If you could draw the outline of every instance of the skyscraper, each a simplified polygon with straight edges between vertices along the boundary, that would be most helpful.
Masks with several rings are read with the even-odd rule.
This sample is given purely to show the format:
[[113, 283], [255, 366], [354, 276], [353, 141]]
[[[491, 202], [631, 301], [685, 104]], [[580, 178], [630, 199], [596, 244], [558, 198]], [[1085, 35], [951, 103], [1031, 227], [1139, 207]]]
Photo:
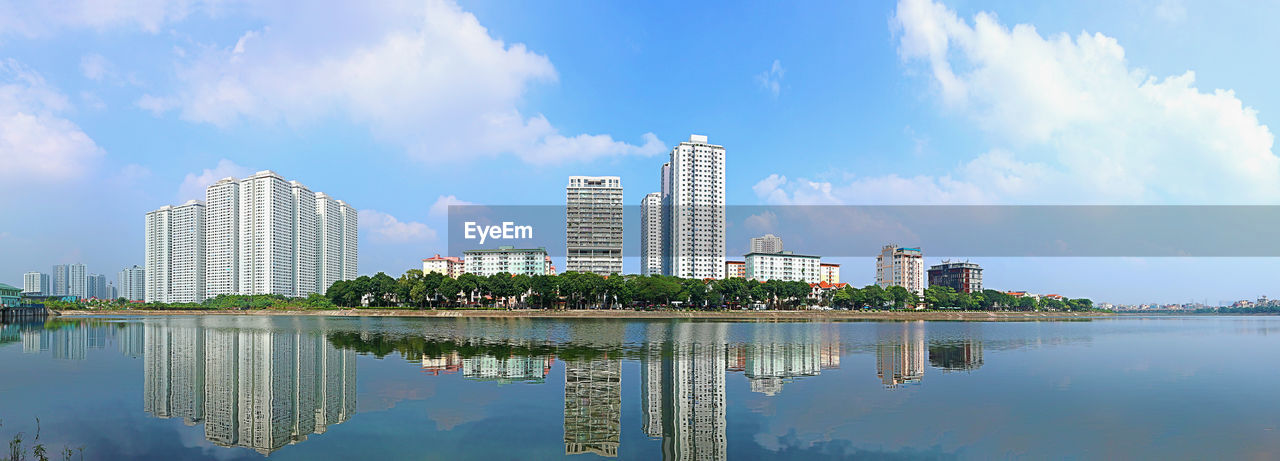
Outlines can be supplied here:
[[924, 288], [924, 268], [922, 251], [918, 248], [904, 248], [893, 245], [887, 245], [882, 248], [881, 254], [877, 256], [876, 283], [883, 288], [894, 286], [900, 286], [923, 298]]
[[662, 257], [663, 253], [662, 200], [660, 193], [648, 193], [644, 198], [641, 205], [641, 275], [663, 274]]
[[352, 207], [323, 193], [315, 193], [298, 181], [288, 181], [272, 171], [261, 171], [245, 179], [225, 178], [208, 187], [205, 193], [209, 216], [206, 238], [208, 258], [205, 273], [207, 278], [206, 295], [212, 297], [223, 294], [275, 294], [297, 297], [324, 292], [336, 280], [348, 280], [356, 278], [357, 214]]
[[750, 244], [750, 253], [764, 253], [773, 254], [783, 252], [783, 244], [782, 239], [772, 234], [767, 234], [763, 236], [752, 238]]
[[146, 302], [187, 303], [202, 302], [205, 298], [204, 279], [205, 275], [204, 242], [205, 206], [203, 202], [192, 200], [180, 206], [165, 206], [146, 215], [145, 230], [145, 254], [144, 261], [145, 279], [144, 298]]
[[[139, 301], [145, 299], [145, 269], [136, 265], [120, 270], [117, 281], [118, 283], [119, 296], [131, 301]], [[208, 280], [206, 275], [206, 285]], [[206, 252], [206, 258], [208, 257]]]
[[72, 264], [68, 266], [69, 275], [67, 279], [68, 281], [67, 295], [83, 298], [88, 297], [86, 266], [83, 264]]
[[316, 292], [325, 293], [337, 280], [349, 280], [355, 278], [356, 244], [355, 239], [356, 211], [342, 200], [336, 200], [324, 193], [315, 193], [318, 232], [317, 247], [317, 271], [316, 275], [317, 285]]
[[706, 136], [691, 135], [689, 141], [681, 143], [671, 150], [669, 166], [664, 164], [663, 174], [669, 195], [664, 204], [669, 242], [666, 246], [669, 274], [687, 278], [724, 278], [725, 230], [725, 150], [723, 146], [708, 144]]
[[69, 291], [70, 266], [65, 264], [61, 264], [53, 266], [51, 281], [51, 294], [55, 296], [67, 296]]
[[591, 272], [606, 276], [622, 272], [623, 223], [623, 192], [619, 176], [571, 176], [566, 191], [566, 271]]
[[89, 274], [86, 278], [86, 292], [85, 297], [89, 298], [110, 299], [110, 293], [107, 289], [107, 284], [105, 275], [97, 274]]

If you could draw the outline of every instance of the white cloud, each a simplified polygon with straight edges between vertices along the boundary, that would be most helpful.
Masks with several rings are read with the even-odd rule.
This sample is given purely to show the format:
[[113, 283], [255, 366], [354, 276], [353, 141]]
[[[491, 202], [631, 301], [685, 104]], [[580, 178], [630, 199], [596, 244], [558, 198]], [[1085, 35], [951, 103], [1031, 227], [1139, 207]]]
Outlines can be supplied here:
[[267, 26], [246, 32], [234, 43], [192, 51], [179, 64], [180, 89], [170, 95], [149, 95], [136, 104], [155, 113], [177, 108], [183, 119], [226, 127], [243, 121], [305, 125], [338, 114], [368, 127], [379, 140], [404, 147], [415, 158], [433, 161], [462, 159], [476, 155], [513, 154], [532, 164], [584, 160], [613, 155], [655, 155], [666, 151], [666, 146], [651, 133], [642, 135], [639, 146], [601, 135], [562, 135], [542, 114], [524, 115], [519, 108], [526, 90], [533, 84], [555, 82], [559, 76], [548, 59], [518, 43], [509, 44], [492, 37], [476, 18], [451, 1], [431, 0], [423, 2], [379, 2], [373, 5], [339, 4], [327, 10], [301, 13], [297, 9], [258, 4], [248, 9]]
[[80, 66], [82, 74], [90, 80], [99, 81], [103, 80], [110, 72], [111, 64], [105, 57], [97, 54], [84, 55], [81, 59]]
[[188, 173], [179, 187], [178, 198], [179, 203], [189, 200], [203, 200], [208, 186], [221, 179], [229, 177], [243, 178], [252, 174], [254, 170], [239, 165], [228, 159], [221, 159], [213, 169], [203, 169], [199, 174], [193, 173]]
[[475, 205], [475, 203], [458, 199], [455, 195], [440, 195], [430, 208], [428, 215], [434, 218], [443, 218], [448, 216], [448, 207], [451, 205], [458, 205], [462, 206], [469, 205]]
[[369, 233], [373, 241], [379, 243], [412, 243], [434, 241], [438, 235], [435, 230], [420, 222], [403, 222], [389, 214], [370, 209], [359, 210], [359, 227]]
[[781, 86], [781, 81], [785, 74], [785, 69], [781, 66], [780, 61], [775, 59], [769, 69], [756, 76], [756, 79], [761, 88], [771, 93], [773, 97], [777, 98], [780, 94]]
[[833, 197], [845, 203], [1136, 203], [1221, 204], [1273, 203], [1280, 198], [1280, 159], [1272, 153], [1274, 136], [1231, 90], [1199, 91], [1192, 72], [1160, 78], [1128, 64], [1124, 50], [1115, 39], [1099, 34], [1041, 36], [1033, 26], [1022, 24], [1007, 28], [990, 13], [978, 13], [970, 24], [944, 5], [925, 0], [901, 0], [891, 23], [899, 39], [899, 55], [909, 65], [924, 64], [943, 106], [973, 122], [994, 144], [987, 152], [937, 176], [857, 178], [846, 184], [789, 182], [762, 186], [756, 195], [771, 201], [786, 199], [796, 201]]
[[[195, 2], [188, 0], [85, 0], [42, 1], [2, 0], [0, 4], [0, 34], [34, 37], [47, 36], [62, 29], [85, 28], [104, 30], [123, 27], [140, 29], [152, 33], [158, 32], [165, 23], [182, 19], [190, 13]], [[218, 3], [207, 0], [202, 3]]]
[[1185, 6], [1181, 0], [1161, 0], [1156, 6], [1154, 10], [1156, 17], [1171, 25], [1177, 25], [1185, 21], [1187, 14]]
[[11, 60], [0, 61], [0, 164], [4, 165], [7, 180], [0, 182], [0, 187], [43, 182], [61, 182], [82, 177], [105, 152], [74, 123], [60, 116], [73, 108], [66, 97], [51, 86], [38, 74]]

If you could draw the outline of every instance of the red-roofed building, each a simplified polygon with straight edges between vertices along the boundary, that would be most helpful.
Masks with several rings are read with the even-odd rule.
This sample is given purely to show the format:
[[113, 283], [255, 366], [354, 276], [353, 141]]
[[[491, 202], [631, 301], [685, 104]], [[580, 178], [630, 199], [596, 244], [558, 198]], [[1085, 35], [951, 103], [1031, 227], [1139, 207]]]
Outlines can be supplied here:
[[820, 282], [839, 283], [840, 281], [840, 265], [832, 263], [820, 263]]
[[458, 257], [446, 256], [443, 257], [437, 253], [435, 256], [422, 260], [423, 264], [423, 273], [440, 273], [449, 277], [456, 278], [465, 272], [463, 259]]

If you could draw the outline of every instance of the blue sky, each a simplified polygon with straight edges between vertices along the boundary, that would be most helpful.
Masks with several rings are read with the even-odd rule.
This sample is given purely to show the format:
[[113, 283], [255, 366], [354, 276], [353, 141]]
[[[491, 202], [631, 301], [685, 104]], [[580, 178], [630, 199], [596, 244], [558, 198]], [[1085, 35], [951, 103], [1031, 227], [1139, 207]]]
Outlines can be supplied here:
[[[364, 10], [351, 4], [208, 2], [140, 3], [81, 0], [64, 2], [0, 2], [0, 156], [6, 176], [0, 184], [0, 282], [19, 283], [23, 272], [83, 261], [92, 272], [109, 274], [142, 261], [142, 217], [148, 210], [202, 196], [203, 186], [216, 178], [269, 169], [345, 200], [361, 210], [361, 273], [399, 273], [445, 248], [443, 206], [449, 203], [560, 204], [569, 174], [621, 175], [628, 205], [657, 188], [657, 170], [670, 146], [698, 132], [727, 147], [728, 203], [965, 204], [1273, 204], [1280, 198], [1280, 167], [1269, 126], [1280, 111], [1280, 97], [1273, 90], [1277, 59], [1267, 45], [1280, 42], [1272, 21], [1280, 5], [1261, 2], [1214, 3], [1189, 1], [975, 2], [624, 3], [610, 2], [381, 2]], [[1239, 299], [1274, 292], [1274, 259], [1108, 259], [1008, 259], [984, 261], [989, 286], [1124, 302]], [[846, 260], [845, 281], [868, 284], [874, 274], [868, 260]]]

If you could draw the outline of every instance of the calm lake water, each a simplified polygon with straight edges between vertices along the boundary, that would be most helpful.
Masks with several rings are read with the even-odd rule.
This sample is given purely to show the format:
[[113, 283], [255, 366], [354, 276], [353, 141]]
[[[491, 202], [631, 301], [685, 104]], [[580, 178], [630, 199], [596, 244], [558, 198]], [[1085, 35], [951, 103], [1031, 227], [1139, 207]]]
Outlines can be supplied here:
[[994, 322], [703, 322], [699, 321], [269, 317], [265, 316], [91, 317], [4, 326], [0, 336], [0, 442], [23, 431], [29, 447], [39, 417], [40, 439], [51, 451], [82, 446], [85, 459], [465, 459], [666, 459], [670, 460], [871, 458], [878, 459], [1102, 458], [1227, 459], [1280, 457], [1280, 317], [1129, 317], [1060, 321]]

